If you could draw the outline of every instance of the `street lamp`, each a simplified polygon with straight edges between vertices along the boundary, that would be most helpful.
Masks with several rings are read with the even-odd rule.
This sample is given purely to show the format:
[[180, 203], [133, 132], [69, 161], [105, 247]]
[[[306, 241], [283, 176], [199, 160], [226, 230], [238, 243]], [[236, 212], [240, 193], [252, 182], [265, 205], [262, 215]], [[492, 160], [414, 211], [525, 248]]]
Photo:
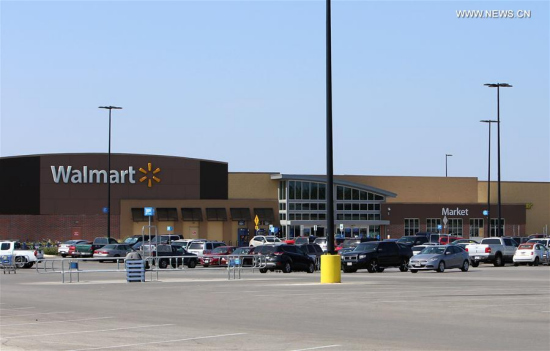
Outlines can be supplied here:
[[500, 168], [501, 170], [500, 161], [500, 105], [499, 101], [500, 87], [512, 87], [512, 85], [505, 83], [486, 83], [485, 86], [492, 88], [497, 88], [497, 157], [498, 179], [498, 209], [497, 232], [497, 236], [500, 237], [502, 236], [501, 221], [502, 216], [501, 207], [501, 175]]
[[448, 175], [448, 169], [447, 167], [448, 163], [447, 159], [448, 161], [448, 157], [453, 156], [452, 154], [448, 154], [444, 155], [446, 156], [445, 166], [446, 172], [446, 178]]
[[487, 235], [490, 235], [490, 212], [491, 214], [490, 207], [490, 184], [491, 174], [490, 170], [491, 148], [491, 124], [494, 123], [499, 123], [495, 120], [482, 120], [479, 122], [486, 123], [487, 123], [489, 127], [488, 144], [488, 179], [487, 183], [488, 185], [487, 206]]
[[107, 174], [108, 184], [108, 192], [107, 199], [108, 197], [107, 208], [107, 238], [110, 238], [110, 218], [111, 214], [110, 207], [110, 192], [111, 182], [110, 178], [111, 164], [111, 111], [114, 109], [122, 109], [122, 107], [110, 106], [101, 106], [98, 108], [105, 109], [109, 109], [109, 122], [108, 153], [108, 170]]

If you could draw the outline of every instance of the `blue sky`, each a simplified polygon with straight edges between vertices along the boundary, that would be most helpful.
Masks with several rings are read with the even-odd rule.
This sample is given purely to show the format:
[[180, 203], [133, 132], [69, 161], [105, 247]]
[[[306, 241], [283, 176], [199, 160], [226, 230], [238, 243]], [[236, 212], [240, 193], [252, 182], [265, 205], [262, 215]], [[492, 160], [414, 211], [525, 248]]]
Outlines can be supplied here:
[[[54, 2], [1, 1], [1, 89], [0, 156], [53, 153], [108, 152], [108, 114], [97, 106], [118, 105], [125, 109], [113, 113], [112, 152], [170, 155], [229, 162], [229, 171], [325, 174], [325, 3], [321, 1], [66, 1]], [[334, 174], [413, 176], [445, 176], [445, 154], [449, 154], [449, 176], [487, 178], [488, 127], [478, 120], [496, 118], [496, 90], [484, 87], [483, 83], [508, 82], [515, 87], [501, 90], [501, 135], [502, 179], [506, 181], [550, 181], [549, 54], [550, 10], [548, 1], [332, 1], [333, 70]], [[531, 18], [457, 18], [456, 10], [531, 10]], [[492, 138], [492, 180], [496, 179], [496, 132]]]

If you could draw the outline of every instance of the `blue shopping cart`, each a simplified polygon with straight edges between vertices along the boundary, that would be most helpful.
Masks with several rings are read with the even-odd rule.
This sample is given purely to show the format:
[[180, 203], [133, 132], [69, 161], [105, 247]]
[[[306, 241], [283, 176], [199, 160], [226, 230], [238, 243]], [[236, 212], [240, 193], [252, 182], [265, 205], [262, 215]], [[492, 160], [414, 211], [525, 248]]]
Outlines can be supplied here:
[[15, 257], [12, 255], [4, 255], [0, 256], [0, 267], [5, 275], [6, 271], [7, 271], [9, 275], [13, 271], [15, 275], [16, 273]]

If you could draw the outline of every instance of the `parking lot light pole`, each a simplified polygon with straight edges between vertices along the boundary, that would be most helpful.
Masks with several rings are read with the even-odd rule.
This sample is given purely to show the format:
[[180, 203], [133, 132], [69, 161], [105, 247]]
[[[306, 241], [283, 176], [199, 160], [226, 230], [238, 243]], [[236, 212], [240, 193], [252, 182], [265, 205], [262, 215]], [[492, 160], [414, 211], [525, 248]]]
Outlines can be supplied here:
[[110, 207], [110, 194], [111, 182], [110, 178], [111, 164], [111, 113], [113, 109], [122, 109], [122, 107], [110, 106], [101, 106], [98, 108], [105, 109], [109, 109], [109, 125], [108, 132], [109, 130], [108, 143], [108, 169], [107, 173], [108, 187], [108, 192], [107, 199], [108, 197], [107, 206], [107, 238], [111, 239], [110, 238], [110, 218], [111, 214]]
[[447, 159], [448, 161], [448, 157], [454, 156], [451, 154], [447, 154], [445, 155], [446, 157], [445, 164], [446, 178], [448, 175], [448, 170], [447, 166], [448, 162]]
[[491, 174], [490, 170], [491, 150], [491, 124], [493, 123], [497, 123], [497, 121], [495, 120], [482, 120], [479, 122], [486, 123], [487, 123], [489, 127], [488, 130], [489, 131], [488, 138], [488, 176], [487, 185], [488, 189], [487, 202], [487, 234], [485, 234], [490, 236], [490, 218], [491, 213], [490, 206], [490, 191], [491, 183], [490, 185]]
[[500, 101], [499, 97], [500, 91], [500, 87], [512, 87], [512, 85], [505, 83], [486, 83], [485, 86], [492, 88], [497, 88], [497, 158], [498, 178], [497, 182], [498, 192], [498, 209], [497, 232], [497, 236], [500, 237], [503, 235], [501, 225], [502, 212], [501, 205], [501, 180], [500, 143]]

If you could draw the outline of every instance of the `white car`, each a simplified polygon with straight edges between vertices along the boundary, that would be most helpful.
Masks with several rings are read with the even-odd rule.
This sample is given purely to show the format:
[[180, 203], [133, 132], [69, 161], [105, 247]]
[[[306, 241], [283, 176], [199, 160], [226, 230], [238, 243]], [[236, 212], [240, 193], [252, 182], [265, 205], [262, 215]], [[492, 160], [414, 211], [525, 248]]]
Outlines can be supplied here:
[[252, 247], [260, 246], [268, 244], [281, 244], [282, 242], [280, 239], [274, 236], [266, 236], [260, 235], [252, 238], [249, 243], [249, 246], [254, 246]]
[[327, 252], [328, 243], [327, 242], [327, 238], [325, 237], [319, 237], [314, 240], [314, 243], [319, 245], [322, 248], [323, 252]]
[[548, 264], [548, 256], [546, 247], [541, 244], [532, 242], [530, 243], [526, 243], [519, 245], [519, 246], [513, 257], [513, 262], [515, 266], [526, 263], [531, 266], [537, 266], [541, 263], [545, 263]]

